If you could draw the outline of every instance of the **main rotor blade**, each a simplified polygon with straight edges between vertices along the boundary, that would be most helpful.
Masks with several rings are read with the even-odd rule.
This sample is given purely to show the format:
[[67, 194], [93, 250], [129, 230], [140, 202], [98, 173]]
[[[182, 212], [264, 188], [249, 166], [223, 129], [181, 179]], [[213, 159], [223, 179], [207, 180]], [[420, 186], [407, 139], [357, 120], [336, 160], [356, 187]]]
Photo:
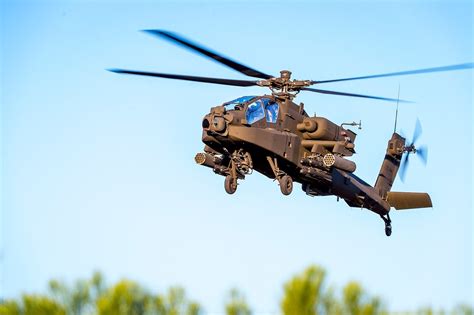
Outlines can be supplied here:
[[381, 74], [372, 75], [355, 77], [339, 79], [328, 80], [318, 81], [312, 81], [312, 84], [316, 84], [336, 82], [354, 80], [367, 79], [384, 77], [397, 76], [419, 74], [426, 73], [439, 72], [459, 70], [469, 69], [474, 68], [474, 63], [465, 63], [463, 64], [459, 64], [439, 67], [429, 68], [397, 72]]
[[302, 88], [302, 90], [310, 91], [325, 94], [339, 95], [343, 96], [356, 97], [364, 98], [381, 100], [385, 101], [394, 102], [411, 103], [411, 101], [401, 100], [390, 98], [381, 97], [357, 94], [341, 92], [326, 90], [317, 89], [313, 88]]
[[239, 80], [227, 79], [204, 77], [194, 76], [171, 74], [161, 73], [138, 71], [118, 69], [107, 69], [110, 71], [115, 73], [148, 76], [165, 78], [182, 80], [200, 82], [215, 84], [225, 85], [246, 87], [251, 86], [256, 86], [258, 81], [243, 80]]
[[144, 30], [144, 32], [160, 37], [198, 53], [210, 58], [245, 75], [258, 78], [267, 79], [274, 77], [236, 62], [208, 49], [191, 42], [188, 40], [176, 34], [167, 31], [161, 30]]

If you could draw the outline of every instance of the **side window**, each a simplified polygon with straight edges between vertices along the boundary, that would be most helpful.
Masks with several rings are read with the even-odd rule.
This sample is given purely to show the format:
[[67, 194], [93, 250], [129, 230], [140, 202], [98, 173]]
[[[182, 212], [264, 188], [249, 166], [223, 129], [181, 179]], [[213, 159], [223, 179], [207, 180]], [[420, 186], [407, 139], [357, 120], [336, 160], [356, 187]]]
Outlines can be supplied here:
[[276, 123], [278, 115], [278, 111], [279, 107], [278, 103], [274, 102], [273, 102], [266, 104], [265, 108], [266, 116], [266, 121], [270, 123]]
[[259, 100], [256, 101], [248, 105], [246, 115], [246, 119], [248, 124], [252, 124], [264, 118], [265, 114], [262, 102]]

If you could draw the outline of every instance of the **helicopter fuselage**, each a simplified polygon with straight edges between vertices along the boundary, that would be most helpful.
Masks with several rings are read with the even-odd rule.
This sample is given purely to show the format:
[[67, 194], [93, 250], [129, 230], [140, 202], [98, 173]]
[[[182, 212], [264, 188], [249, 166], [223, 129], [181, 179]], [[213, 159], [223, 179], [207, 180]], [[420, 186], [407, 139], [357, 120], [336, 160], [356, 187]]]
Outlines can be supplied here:
[[392, 102], [401, 103], [409, 101], [399, 99], [314, 88], [315, 85], [345, 81], [468, 69], [474, 68], [474, 63], [467, 63], [448, 66], [326, 80], [296, 80], [291, 78], [291, 70], [281, 70], [278, 77], [244, 65], [176, 34], [165, 30], [145, 30], [146, 33], [159, 37], [212, 60], [251, 78], [244, 80], [121, 69], [109, 69], [117, 73], [240, 87], [266, 87], [272, 91], [272, 95], [242, 97], [215, 107], [204, 118], [202, 122], [203, 132], [202, 139], [205, 144], [204, 152], [196, 154], [196, 163], [212, 168], [215, 173], [225, 176], [225, 191], [232, 195], [237, 189], [237, 182], [255, 170], [270, 178], [277, 179], [282, 193], [288, 196], [293, 190], [293, 181], [300, 183], [306, 194], [313, 196], [334, 195], [345, 200], [351, 207], [366, 208], [380, 215], [385, 223], [385, 232], [387, 236], [391, 235], [391, 229], [389, 212], [391, 207], [398, 209], [408, 209], [428, 207], [432, 206], [428, 193], [391, 192], [391, 188], [397, 174], [403, 153], [405, 154], [403, 167], [400, 173], [402, 180], [406, 169], [409, 153], [417, 153], [426, 162], [427, 153], [426, 148], [415, 148], [415, 141], [421, 133], [421, 127], [418, 120], [411, 145], [405, 146], [405, 139], [395, 132], [389, 141], [384, 160], [375, 184], [373, 187], [354, 175], [356, 164], [347, 158], [355, 153], [355, 133], [348, 129], [343, 128], [343, 125], [361, 125], [356, 123], [338, 125], [323, 117], [310, 117], [304, 110], [304, 104], [297, 105], [292, 100], [301, 91]]
[[[381, 215], [386, 215], [390, 209], [389, 203], [378, 194], [374, 188], [353, 174], [356, 168], [356, 164], [346, 158], [355, 153], [354, 147], [355, 133], [322, 117], [309, 117], [305, 111], [303, 104], [297, 105], [288, 98], [280, 98], [268, 95], [257, 97], [251, 97], [242, 102], [231, 102], [212, 108], [210, 113], [204, 117], [202, 125], [203, 129], [202, 140], [205, 144], [204, 152], [196, 155], [196, 162], [212, 168], [218, 174], [231, 177], [235, 182], [254, 170], [270, 178], [280, 179], [287, 175], [291, 180], [302, 184], [302, 188], [305, 193], [312, 196], [334, 195], [345, 200], [350, 206], [367, 208]], [[204, 154], [208, 155], [207, 161], [200, 155]], [[269, 110], [272, 105], [276, 111]], [[284, 194], [292, 192], [281, 190]], [[235, 191], [225, 189], [231, 193]]]

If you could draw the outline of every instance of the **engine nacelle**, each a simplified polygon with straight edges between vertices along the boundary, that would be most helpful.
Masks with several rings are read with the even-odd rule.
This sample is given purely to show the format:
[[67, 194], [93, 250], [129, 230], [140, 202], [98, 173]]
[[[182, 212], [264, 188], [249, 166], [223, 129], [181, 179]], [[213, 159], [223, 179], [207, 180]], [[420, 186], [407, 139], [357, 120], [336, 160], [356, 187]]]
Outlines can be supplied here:
[[322, 117], [308, 117], [303, 120], [303, 122], [298, 124], [297, 129], [303, 133], [303, 138], [309, 140], [327, 140], [334, 141], [341, 140], [343, 128], [333, 123], [327, 119]]

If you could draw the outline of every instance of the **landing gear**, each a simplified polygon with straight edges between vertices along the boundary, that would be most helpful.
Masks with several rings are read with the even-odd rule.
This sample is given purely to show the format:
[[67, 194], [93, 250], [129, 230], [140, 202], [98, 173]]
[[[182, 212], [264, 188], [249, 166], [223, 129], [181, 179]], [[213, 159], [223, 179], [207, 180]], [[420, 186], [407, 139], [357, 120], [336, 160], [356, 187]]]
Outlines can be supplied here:
[[224, 184], [225, 190], [228, 194], [234, 194], [237, 189], [237, 179], [230, 175], [227, 175], [225, 178]]
[[287, 175], [285, 175], [279, 178], [279, 183], [280, 189], [283, 195], [290, 195], [293, 189], [293, 181], [291, 177]]
[[290, 195], [293, 189], [293, 182], [292, 178], [283, 171], [278, 168], [277, 160], [276, 158], [272, 159], [271, 157], [267, 156], [267, 160], [275, 176], [275, 179], [277, 179], [279, 183], [280, 189], [283, 195], [288, 196], [286, 195]]
[[387, 212], [386, 216], [380, 215], [385, 224], [385, 233], [387, 237], [391, 235], [392, 234], [392, 230], [391, 221], [389, 214]]
[[230, 162], [228, 167], [224, 170], [222, 175], [226, 175], [224, 185], [225, 191], [229, 194], [234, 194], [237, 189], [238, 182], [237, 184], [238, 179], [245, 179], [245, 175], [251, 174], [253, 167], [252, 159], [249, 153], [244, 151], [242, 148], [238, 150], [234, 151], [230, 157]]

